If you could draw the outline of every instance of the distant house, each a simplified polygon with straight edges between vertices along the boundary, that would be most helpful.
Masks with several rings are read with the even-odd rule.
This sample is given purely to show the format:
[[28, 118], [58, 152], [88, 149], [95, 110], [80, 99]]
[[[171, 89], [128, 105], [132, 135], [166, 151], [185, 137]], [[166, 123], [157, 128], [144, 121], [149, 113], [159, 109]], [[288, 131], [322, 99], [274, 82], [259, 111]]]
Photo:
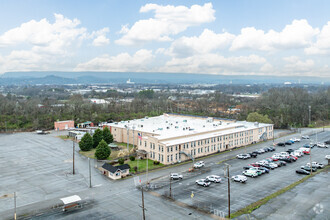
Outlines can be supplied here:
[[129, 171], [130, 167], [128, 164], [125, 164], [117, 166], [113, 166], [109, 164], [105, 163], [102, 167], [101, 169], [104, 175], [114, 180], [119, 179], [128, 175], [129, 175]]
[[78, 128], [83, 128], [94, 127], [94, 124], [90, 121], [86, 121], [88, 122], [78, 123]]
[[67, 130], [73, 128], [74, 128], [74, 121], [72, 120], [68, 120], [66, 121], [58, 121], [54, 122], [54, 129], [58, 131], [63, 130]]

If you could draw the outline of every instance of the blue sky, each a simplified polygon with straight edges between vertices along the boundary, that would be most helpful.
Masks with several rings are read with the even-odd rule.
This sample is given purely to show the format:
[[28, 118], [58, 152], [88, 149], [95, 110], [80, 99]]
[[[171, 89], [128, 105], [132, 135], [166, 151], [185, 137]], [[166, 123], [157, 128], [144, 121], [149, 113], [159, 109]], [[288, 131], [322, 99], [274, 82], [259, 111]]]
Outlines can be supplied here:
[[276, 0], [190, 1], [110, 1], [101, 0], [97, 1], [31, 0], [0, 0], [0, 73], [14, 71], [95, 71], [196, 73], [235, 75], [281, 75], [330, 76], [329, 58], [330, 52], [330, 1]]

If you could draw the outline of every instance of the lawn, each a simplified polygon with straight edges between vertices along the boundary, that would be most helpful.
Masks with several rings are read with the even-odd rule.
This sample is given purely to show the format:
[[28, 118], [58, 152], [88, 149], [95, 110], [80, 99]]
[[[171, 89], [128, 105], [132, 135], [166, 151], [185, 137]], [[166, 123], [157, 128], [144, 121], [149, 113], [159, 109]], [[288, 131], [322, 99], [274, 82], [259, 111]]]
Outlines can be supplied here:
[[[131, 169], [130, 170], [131, 173], [135, 173], [134, 168], [136, 165], [138, 168], [137, 172], [142, 172], [146, 171], [147, 166], [147, 162], [146, 159], [137, 159], [139, 160], [131, 161], [129, 160], [125, 162], [125, 163], [130, 165]], [[163, 164], [155, 165], [153, 160], [148, 159], [148, 170], [154, 169], [155, 168], [162, 167], [165, 165]]]
[[[113, 160], [119, 158], [117, 157], [122, 157], [126, 155], [127, 153], [127, 144], [125, 143], [119, 143], [115, 142], [114, 144], [115, 144], [122, 150], [111, 150], [110, 158], [109, 156], [107, 159], [108, 160]], [[96, 149], [93, 149], [89, 151], [81, 151], [80, 149], [79, 153], [87, 157], [91, 158], [96, 159], [94, 155]], [[129, 148], [129, 150], [132, 151], [133, 147], [130, 143]], [[61, 138], [60, 135], [59, 137]]]
[[56, 136], [64, 140], [73, 140], [73, 137], [69, 137], [68, 135], [58, 135], [60, 136]]

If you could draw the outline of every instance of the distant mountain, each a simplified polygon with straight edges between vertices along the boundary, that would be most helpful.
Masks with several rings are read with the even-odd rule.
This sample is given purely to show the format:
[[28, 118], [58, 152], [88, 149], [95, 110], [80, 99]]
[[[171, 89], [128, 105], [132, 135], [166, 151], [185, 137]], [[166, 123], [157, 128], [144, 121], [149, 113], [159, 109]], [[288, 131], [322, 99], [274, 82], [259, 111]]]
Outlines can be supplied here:
[[15, 84], [20, 85], [51, 84], [84, 84], [107, 83], [125, 83], [129, 78], [132, 82], [139, 83], [161, 83], [180, 84], [201, 83], [224, 84], [282, 84], [286, 82], [297, 84], [300, 82], [302, 84], [319, 84], [323, 83], [329, 85], [330, 83], [330, 77], [326, 78], [316, 77], [279, 76], [261, 76], [249, 75], [250, 76], [229, 75], [193, 74], [177, 73], [147, 73], [137, 72], [133, 73], [127, 72], [62, 72], [47, 71], [43, 72], [7, 72], [0, 76], [0, 85], [11, 85]]

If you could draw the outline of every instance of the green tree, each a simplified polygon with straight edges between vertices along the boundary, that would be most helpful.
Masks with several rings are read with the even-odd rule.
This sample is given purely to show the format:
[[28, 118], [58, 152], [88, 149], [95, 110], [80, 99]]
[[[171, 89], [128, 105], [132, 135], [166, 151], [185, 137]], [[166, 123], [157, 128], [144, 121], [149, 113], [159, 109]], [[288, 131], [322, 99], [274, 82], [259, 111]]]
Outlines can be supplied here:
[[124, 158], [120, 158], [119, 157], [118, 162], [120, 165], [124, 164], [125, 161]]
[[267, 123], [271, 124], [273, 123], [271, 119], [269, 119], [267, 115], [263, 115], [256, 112], [252, 112], [254, 113], [249, 113], [249, 115], [247, 117], [247, 121], [252, 122]]
[[154, 91], [151, 89], [146, 89], [148, 90], [143, 90], [138, 93], [139, 97], [142, 98], [152, 99], [154, 96]]
[[93, 147], [93, 140], [92, 136], [88, 133], [86, 133], [82, 138], [80, 142], [79, 141], [79, 146], [82, 151], [88, 151], [92, 149]]
[[96, 129], [93, 135], [93, 147], [96, 148], [99, 144], [100, 142], [103, 138], [103, 134], [102, 130], [98, 129]]
[[95, 157], [99, 160], [104, 160], [108, 158], [110, 156], [111, 152], [111, 151], [106, 142], [102, 139], [98, 145], [95, 152]]
[[107, 144], [109, 144], [113, 142], [113, 136], [110, 132], [109, 128], [106, 126], [103, 130], [103, 139], [105, 140]]

